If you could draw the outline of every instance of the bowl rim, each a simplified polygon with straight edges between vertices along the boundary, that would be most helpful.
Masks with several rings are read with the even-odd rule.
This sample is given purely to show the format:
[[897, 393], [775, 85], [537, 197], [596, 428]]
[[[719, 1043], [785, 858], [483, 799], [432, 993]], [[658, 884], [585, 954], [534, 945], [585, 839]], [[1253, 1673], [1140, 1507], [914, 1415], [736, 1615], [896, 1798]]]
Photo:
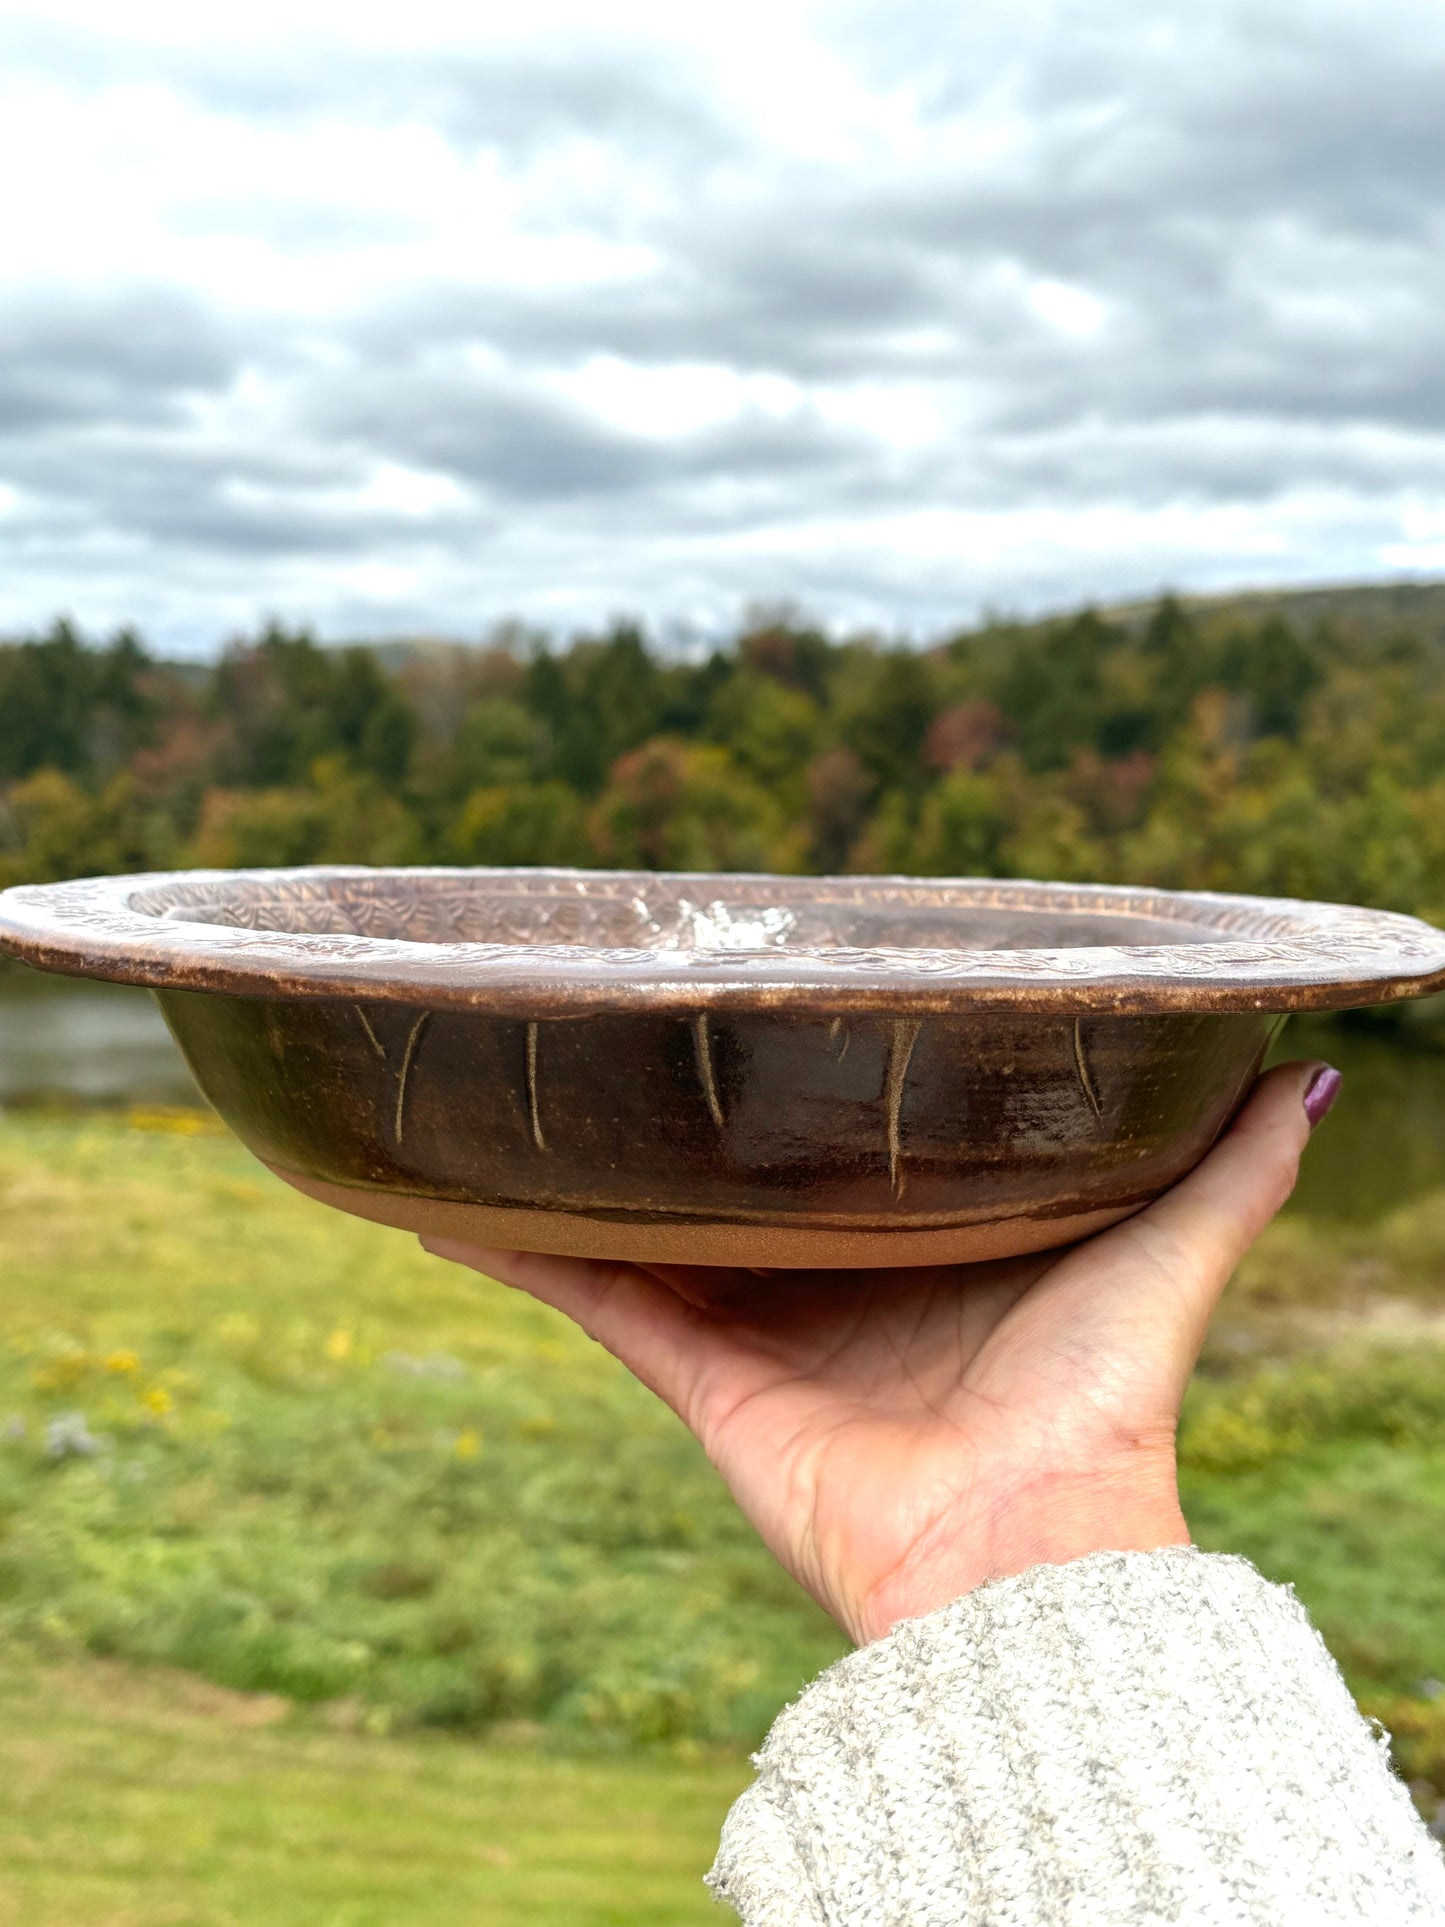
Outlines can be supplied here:
[[[1016, 880], [587, 870], [543, 867], [318, 865], [299, 868], [155, 872], [19, 886], [0, 892], [0, 952], [44, 970], [175, 991], [202, 991], [256, 998], [331, 998], [542, 1017], [605, 1011], [773, 1010], [937, 1014], [1006, 1010], [1051, 1014], [1328, 1010], [1406, 999], [1445, 988], [1445, 934], [1414, 917], [1341, 904], [1218, 893]], [[314, 900], [319, 882], [336, 879], [379, 895], [403, 881], [487, 880], [494, 895], [642, 896], [652, 889], [695, 903], [759, 908], [794, 903], [937, 908], [961, 900], [984, 909], [1130, 915], [1210, 932], [1204, 941], [1011, 950], [773, 946], [694, 950], [522, 942], [449, 942], [274, 930], [188, 920], [177, 914], [238, 885], [265, 886], [273, 903]]]

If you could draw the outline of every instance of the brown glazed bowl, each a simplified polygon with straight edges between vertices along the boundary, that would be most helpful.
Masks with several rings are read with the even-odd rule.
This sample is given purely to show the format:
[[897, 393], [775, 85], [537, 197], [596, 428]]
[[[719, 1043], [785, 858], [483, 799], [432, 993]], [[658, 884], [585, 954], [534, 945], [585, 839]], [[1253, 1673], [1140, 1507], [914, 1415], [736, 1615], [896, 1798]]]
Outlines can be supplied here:
[[206, 1097], [260, 1160], [306, 1194], [378, 1222], [501, 1246], [645, 1261], [770, 1266], [869, 1266], [1006, 1256], [1072, 1242], [1135, 1211], [1193, 1167], [1237, 1110], [1284, 1015], [1406, 998], [1445, 986], [1445, 936], [1407, 917], [1325, 904], [1032, 883], [487, 870], [331, 868], [138, 876], [13, 889], [0, 896], [0, 949], [41, 968], [151, 987]]

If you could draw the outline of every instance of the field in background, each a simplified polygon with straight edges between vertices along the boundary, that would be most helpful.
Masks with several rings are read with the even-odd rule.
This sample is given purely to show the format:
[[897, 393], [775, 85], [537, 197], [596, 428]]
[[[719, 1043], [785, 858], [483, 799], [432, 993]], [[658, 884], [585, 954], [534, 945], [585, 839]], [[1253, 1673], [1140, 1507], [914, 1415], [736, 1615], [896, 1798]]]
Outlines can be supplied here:
[[[330, 1215], [290, 1195], [196, 1113], [30, 1113], [0, 1119], [0, 1779], [24, 1791], [0, 1812], [0, 1920], [79, 1927], [244, 1920], [370, 1923], [681, 1921], [708, 1917], [698, 1881], [752, 1745], [778, 1707], [842, 1648], [835, 1632], [753, 1543], [689, 1438], [603, 1355], [539, 1306], [425, 1257], [408, 1239]], [[1273, 1230], [1233, 1294], [1188, 1410], [1182, 1449], [1187, 1506], [1198, 1536], [1295, 1582], [1366, 1704], [1396, 1727], [1404, 1766], [1432, 1811], [1445, 1777], [1445, 1191], [1413, 1200], [1367, 1231], [1296, 1214]]]
[[73, 1662], [38, 1672], [12, 1658], [0, 1664], [0, 1778], [6, 1789], [0, 1839], [0, 1927], [348, 1927], [690, 1927], [723, 1922], [697, 1876], [714, 1851], [719, 1817], [748, 1777], [742, 1762], [576, 1761], [431, 1739], [359, 1737], [287, 1720], [285, 1702], [230, 1694], [181, 1676]]
[[371, 1731], [420, 1725], [480, 1732], [503, 1722], [598, 1747], [681, 1741], [739, 1746], [761, 1734], [772, 1709], [841, 1649], [835, 1631], [754, 1542], [682, 1427], [595, 1347], [543, 1307], [424, 1254], [413, 1240], [322, 1211], [289, 1193], [196, 1113], [46, 1120], [33, 1113], [0, 1124], [0, 1245], [7, 1261], [0, 1376], [0, 1631], [55, 1647], [189, 1668], [230, 1687], [349, 1705]]

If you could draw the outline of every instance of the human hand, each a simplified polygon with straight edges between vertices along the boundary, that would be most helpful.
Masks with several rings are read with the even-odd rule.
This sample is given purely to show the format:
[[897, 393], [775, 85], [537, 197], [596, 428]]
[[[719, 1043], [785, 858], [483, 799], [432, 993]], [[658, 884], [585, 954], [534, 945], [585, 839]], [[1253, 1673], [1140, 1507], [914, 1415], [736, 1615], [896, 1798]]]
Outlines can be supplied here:
[[1189, 1542], [1176, 1488], [1175, 1437], [1182, 1398], [1212, 1311], [1238, 1261], [1289, 1195], [1308, 1133], [1335, 1097], [1338, 1072], [1297, 1062], [1265, 1075], [1228, 1133], [1191, 1175], [1138, 1215], [1070, 1249], [998, 1263], [889, 1270], [762, 1273], [706, 1267], [652, 1267], [490, 1250], [441, 1239], [423, 1239], [427, 1249], [523, 1290], [572, 1318], [671, 1406], [695, 1434], [770, 1550], [858, 1644], [883, 1636], [898, 1620], [934, 1610], [989, 1579], [1103, 1550], [1143, 1550]]

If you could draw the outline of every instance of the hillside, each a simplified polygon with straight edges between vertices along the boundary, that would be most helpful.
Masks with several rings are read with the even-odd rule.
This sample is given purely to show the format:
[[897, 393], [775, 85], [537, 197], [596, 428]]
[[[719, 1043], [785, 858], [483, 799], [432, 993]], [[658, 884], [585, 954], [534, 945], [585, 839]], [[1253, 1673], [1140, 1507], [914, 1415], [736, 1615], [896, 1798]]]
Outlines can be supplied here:
[[523, 633], [494, 632], [480, 647], [322, 648], [309, 634], [272, 625], [184, 679], [127, 632], [99, 646], [69, 625], [0, 648], [0, 884], [185, 866], [240, 867], [335, 862], [589, 865], [623, 868], [1051, 877], [1334, 899], [1445, 919], [1445, 584], [1416, 583], [1218, 597], [961, 631], [922, 651], [895, 637], [834, 639], [797, 617], [763, 616], [704, 656], [687, 656], [628, 621], [536, 651]]
[[[1445, 580], [1403, 580], [1395, 582], [1322, 585], [1309, 588], [1238, 590], [1205, 595], [1183, 595], [1178, 598], [1192, 613], [1206, 619], [1253, 625], [1275, 617], [1300, 633], [1330, 623], [1367, 641], [1402, 631], [1445, 645]], [[1144, 624], [1157, 606], [1157, 598], [1122, 604], [1103, 611], [1110, 619], [1132, 626]]]

